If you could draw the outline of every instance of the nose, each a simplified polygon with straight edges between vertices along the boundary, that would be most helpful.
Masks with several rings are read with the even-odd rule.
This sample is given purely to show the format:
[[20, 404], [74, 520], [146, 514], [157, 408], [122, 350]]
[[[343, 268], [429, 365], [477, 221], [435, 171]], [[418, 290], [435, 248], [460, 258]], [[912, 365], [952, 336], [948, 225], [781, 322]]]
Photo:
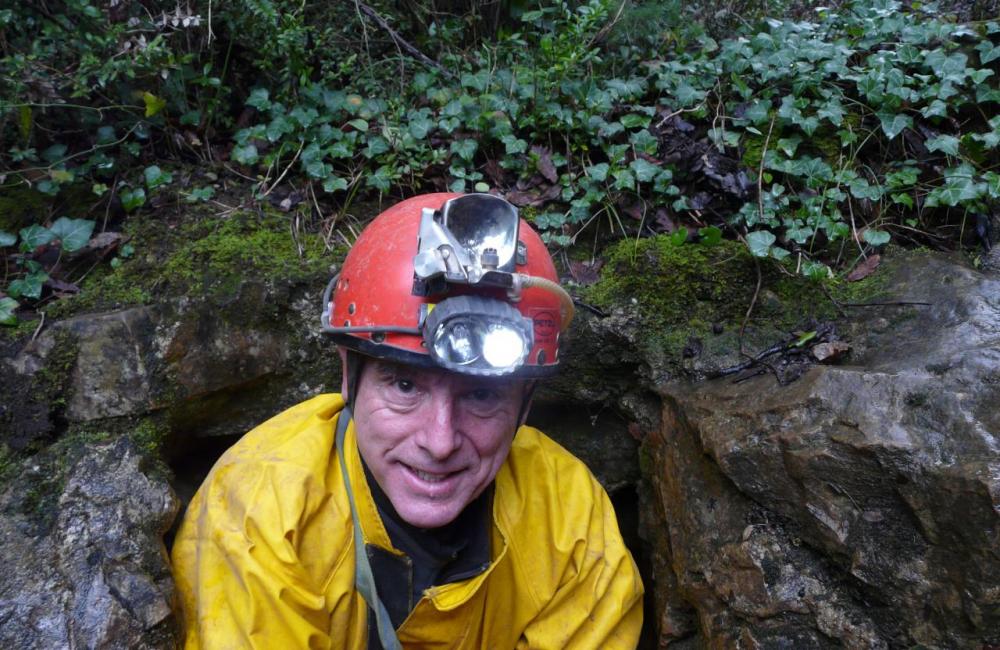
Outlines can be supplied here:
[[445, 460], [455, 452], [461, 444], [461, 436], [456, 425], [455, 402], [453, 397], [448, 394], [438, 394], [430, 401], [424, 424], [421, 428], [417, 443], [434, 460]]

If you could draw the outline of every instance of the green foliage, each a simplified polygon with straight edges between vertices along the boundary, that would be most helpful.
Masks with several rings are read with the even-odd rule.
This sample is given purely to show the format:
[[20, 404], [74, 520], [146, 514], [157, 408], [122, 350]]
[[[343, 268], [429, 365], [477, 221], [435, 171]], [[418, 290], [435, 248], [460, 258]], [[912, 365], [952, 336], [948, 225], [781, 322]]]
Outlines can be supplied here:
[[[0, 242], [8, 267], [5, 291], [14, 302], [42, 298], [49, 267], [35, 266], [34, 253], [57, 242], [64, 253], [82, 246], [83, 232], [120, 205], [126, 216], [170, 202], [214, 203], [214, 188], [189, 184], [179, 160], [218, 161], [255, 182], [256, 199], [267, 197], [279, 181], [303, 189], [320, 214], [341, 213], [358, 197], [431, 190], [498, 191], [520, 206], [551, 245], [569, 246], [586, 236], [640, 237], [665, 231], [676, 246], [692, 240], [715, 246], [724, 236], [744, 239], [752, 255], [790, 261], [803, 273], [822, 276], [844, 245], [883, 247], [890, 238], [987, 211], [1000, 199], [999, 21], [958, 25], [932, 5], [887, 0], [847, 3], [809, 13], [806, 20], [763, 20], [765, 11], [783, 16], [790, 2], [730, 2], [712, 14], [703, 4], [653, 0], [624, 5], [614, 0], [505, 4], [488, 31], [476, 11], [449, 18], [415, 7], [408, 14], [376, 5], [391, 26], [437, 62], [413, 59], [350, 3], [303, 3], [286, 0], [239, 0], [229, 3], [118, 3], [113, 7], [88, 0], [45, 5], [28, 1], [0, 11], [1, 131], [6, 150], [0, 152], [0, 194], [18, 184], [32, 187], [31, 195], [55, 204], [84, 186], [96, 212], [53, 222], [44, 210], [0, 209]], [[14, 307], [5, 301], [0, 321], [8, 321]]]

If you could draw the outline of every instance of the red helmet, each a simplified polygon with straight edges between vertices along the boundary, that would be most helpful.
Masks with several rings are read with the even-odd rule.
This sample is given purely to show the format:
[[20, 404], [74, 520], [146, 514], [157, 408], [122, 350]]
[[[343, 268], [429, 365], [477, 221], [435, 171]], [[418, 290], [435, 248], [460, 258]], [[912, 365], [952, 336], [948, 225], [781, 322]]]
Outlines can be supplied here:
[[559, 338], [573, 316], [573, 301], [560, 286], [551, 257], [538, 234], [522, 219], [512, 205], [493, 195], [440, 193], [412, 197], [383, 212], [366, 227], [347, 256], [340, 273], [331, 280], [323, 297], [323, 329], [340, 345], [369, 356], [425, 367], [440, 367], [472, 375], [537, 377], [549, 375], [557, 370]]

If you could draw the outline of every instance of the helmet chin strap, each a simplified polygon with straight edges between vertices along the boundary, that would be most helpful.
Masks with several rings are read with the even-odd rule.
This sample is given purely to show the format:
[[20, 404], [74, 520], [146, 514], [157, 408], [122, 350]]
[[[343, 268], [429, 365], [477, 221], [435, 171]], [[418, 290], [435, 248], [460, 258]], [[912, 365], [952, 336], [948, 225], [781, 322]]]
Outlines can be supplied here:
[[515, 429], [515, 435], [518, 428], [524, 424], [531, 406], [533, 396], [538, 384], [537, 380], [529, 380], [525, 388], [518, 414], [517, 425]]
[[343, 387], [347, 394], [347, 403], [352, 412], [355, 408], [360, 379], [365, 360], [365, 356], [348, 348], [346, 351], [347, 379], [347, 385]]

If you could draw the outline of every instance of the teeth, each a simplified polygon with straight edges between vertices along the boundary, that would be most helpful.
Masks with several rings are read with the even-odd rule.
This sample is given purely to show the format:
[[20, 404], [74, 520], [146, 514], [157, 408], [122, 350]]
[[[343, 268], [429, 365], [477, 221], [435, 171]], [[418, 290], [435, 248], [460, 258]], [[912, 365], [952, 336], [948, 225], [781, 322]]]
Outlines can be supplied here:
[[434, 474], [425, 472], [414, 468], [414, 472], [420, 479], [430, 483], [434, 483], [442, 481], [447, 476], [442, 474]]

